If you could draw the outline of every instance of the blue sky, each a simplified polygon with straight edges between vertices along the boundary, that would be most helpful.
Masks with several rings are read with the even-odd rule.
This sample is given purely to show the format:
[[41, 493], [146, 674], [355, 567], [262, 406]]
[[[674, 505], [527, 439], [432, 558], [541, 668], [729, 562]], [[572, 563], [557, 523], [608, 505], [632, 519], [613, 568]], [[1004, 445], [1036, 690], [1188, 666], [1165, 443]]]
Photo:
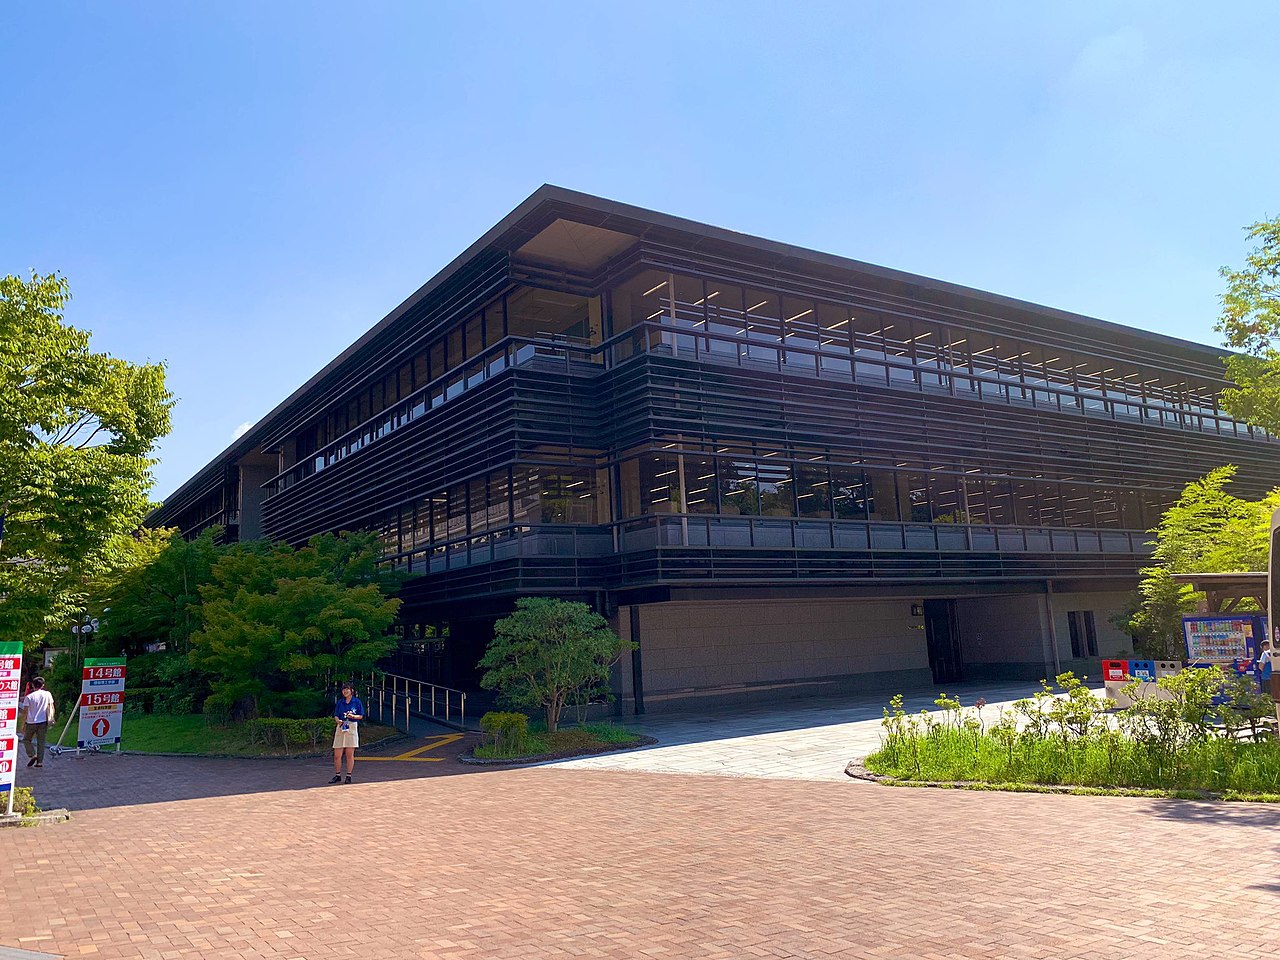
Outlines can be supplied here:
[[166, 360], [177, 403], [173, 434], [163, 442], [155, 495], [162, 498], [440, 268], [544, 181], [744, 231], [1200, 341], [1215, 342], [1219, 266], [1243, 262], [1245, 224], [1280, 213], [1276, 158], [1280, 153], [1275, 61], [1280, 9], [1272, 2], [1211, 5], [1179, 2], [671, 3], [61, 3], [49, 1], [0, 9], [1, 272], [60, 271], [72, 282], [71, 322], [94, 331], [96, 345], [126, 358]]

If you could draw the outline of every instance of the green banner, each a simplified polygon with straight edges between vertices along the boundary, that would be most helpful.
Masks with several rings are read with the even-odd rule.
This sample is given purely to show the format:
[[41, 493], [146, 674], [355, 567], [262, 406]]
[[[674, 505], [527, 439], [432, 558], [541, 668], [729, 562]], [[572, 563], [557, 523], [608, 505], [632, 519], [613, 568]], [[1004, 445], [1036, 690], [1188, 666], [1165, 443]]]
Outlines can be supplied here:
[[125, 666], [127, 662], [126, 658], [122, 657], [116, 657], [114, 658], [86, 658], [84, 661], [84, 667], [115, 666]]
[[24, 651], [24, 646], [22, 642], [0, 642], [0, 656], [10, 657], [22, 655]]

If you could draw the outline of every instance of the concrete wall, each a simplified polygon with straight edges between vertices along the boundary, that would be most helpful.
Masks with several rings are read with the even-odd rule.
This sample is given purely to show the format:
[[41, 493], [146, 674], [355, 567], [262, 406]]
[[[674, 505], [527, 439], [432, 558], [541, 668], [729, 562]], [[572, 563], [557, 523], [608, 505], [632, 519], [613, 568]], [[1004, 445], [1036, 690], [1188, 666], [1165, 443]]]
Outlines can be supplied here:
[[[812, 695], [855, 688], [898, 687], [930, 681], [923, 618], [911, 616], [911, 601], [822, 600], [747, 601], [672, 602], [640, 606], [643, 683], [647, 708], [652, 711], [666, 701], [713, 694], [719, 701], [734, 693], [787, 696]], [[624, 658], [618, 684], [625, 699], [631, 699], [632, 683], [629, 658]], [[630, 638], [630, 610], [624, 607], [617, 617], [621, 635]]]
[[[1048, 609], [1044, 595], [1002, 597], [958, 600], [957, 609], [966, 679], [976, 681], [1019, 678], [1032, 679], [1053, 678], [1055, 667], [1048, 623]], [[1051, 597], [1058, 650], [1057, 669], [1070, 670], [1094, 680], [1100, 677], [1099, 660], [1111, 657], [1129, 657], [1132, 652], [1131, 639], [1109, 624], [1109, 618], [1124, 607], [1129, 595], [1123, 592], [1055, 593]], [[1093, 610], [1099, 657], [1073, 659], [1068, 616], [1070, 610]]]
[[[1123, 592], [1106, 593], [1054, 593], [1052, 600], [1060, 661], [1064, 670], [1070, 670], [1100, 682], [1101, 678], [1099, 660], [1131, 657], [1133, 653], [1131, 637], [1117, 630], [1109, 621], [1110, 617], [1124, 608], [1131, 594]], [[1072, 656], [1068, 612], [1074, 610], [1093, 610], [1099, 657], [1076, 660]]]
[[[778, 699], [859, 691], [898, 691], [931, 683], [924, 619], [911, 614], [912, 600], [810, 600], [679, 601], [638, 606], [644, 691], [647, 713], [748, 700]], [[958, 599], [956, 607], [966, 681], [1052, 678], [1055, 669], [1048, 627], [1048, 610], [1043, 593]], [[1100, 658], [1130, 654], [1130, 641], [1107, 621], [1127, 600], [1126, 592], [1054, 593], [1052, 600], [1059, 650], [1059, 667], [1096, 680], [1100, 677], [1098, 658], [1072, 660], [1067, 611], [1094, 610]], [[627, 655], [617, 667], [613, 687], [619, 712], [634, 711], [632, 660]], [[631, 640], [631, 607], [621, 607], [614, 622], [617, 633]]]

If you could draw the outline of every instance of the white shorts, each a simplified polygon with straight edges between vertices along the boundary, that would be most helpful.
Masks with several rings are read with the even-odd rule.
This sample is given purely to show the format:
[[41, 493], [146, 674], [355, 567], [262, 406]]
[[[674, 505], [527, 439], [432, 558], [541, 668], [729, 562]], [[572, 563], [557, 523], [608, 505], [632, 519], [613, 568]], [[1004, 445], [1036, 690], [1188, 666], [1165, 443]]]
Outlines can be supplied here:
[[335, 734], [333, 744], [333, 749], [352, 748], [357, 748], [359, 745], [358, 728], [356, 723], [350, 723], [348, 730], [344, 731], [339, 724], [335, 729]]

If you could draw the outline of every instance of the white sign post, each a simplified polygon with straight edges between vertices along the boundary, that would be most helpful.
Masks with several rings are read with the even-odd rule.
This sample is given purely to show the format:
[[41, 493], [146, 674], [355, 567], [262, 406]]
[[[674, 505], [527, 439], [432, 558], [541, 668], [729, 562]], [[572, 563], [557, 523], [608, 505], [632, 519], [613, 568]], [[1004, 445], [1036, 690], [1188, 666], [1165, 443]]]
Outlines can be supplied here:
[[21, 673], [23, 646], [21, 642], [0, 642], [0, 794], [5, 800], [5, 816], [13, 816], [13, 800], [18, 758], [17, 717], [20, 698]]
[[114, 743], [120, 749], [126, 669], [126, 659], [118, 658], [85, 658], [82, 674], [82, 688], [79, 704], [79, 717], [77, 749]]

